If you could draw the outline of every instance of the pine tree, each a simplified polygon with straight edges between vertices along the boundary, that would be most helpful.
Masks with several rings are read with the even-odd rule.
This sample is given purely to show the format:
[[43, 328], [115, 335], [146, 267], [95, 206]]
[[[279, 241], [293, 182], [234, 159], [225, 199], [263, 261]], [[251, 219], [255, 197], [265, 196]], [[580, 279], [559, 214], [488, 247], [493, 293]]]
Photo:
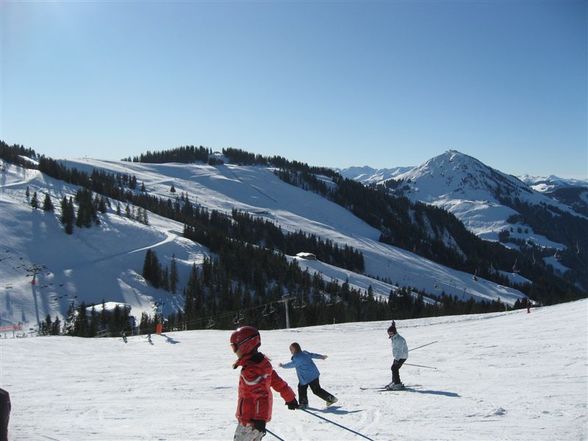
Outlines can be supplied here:
[[39, 206], [38, 198], [37, 196], [37, 192], [35, 191], [31, 200], [31, 204], [32, 208], [37, 209]]
[[177, 288], [178, 278], [177, 265], [175, 255], [172, 255], [172, 259], [170, 267], [170, 276], [169, 280], [170, 286], [170, 291], [175, 294]]
[[167, 266], [166, 266], [162, 268], [160, 272], [161, 276], [161, 282], [160, 284], [162, 288], [168, 291], [170, 290], [169, 283], [169, 271]]
[[162, 280], [161, 271], [161, 267], [159, 261], [155, 252], [150, 249], [148, 249], [146, 253], [143, 268], [143, 277], [156, 288], [160, 288]]
[[66, 234], [73, 234], [73, 227], [75, 220], [73, 201], [70, 196], [69, 200], [64, 197], [62, 201], [62, 222], [64, 225]]
[[176, 191], [176, 190], [173, 184], [172, 183], [170, 190], [171, 193], [175, 193]]
[[51, 331], [51, 335], [60, 335], [61, 333], [61, 322], [58, 316], [56, 315], [55, 321], [53, 323]]
[[53, 204], [50, 196], [49, 193], [46, 193], [43, 205], [43, 210], [45, 211], [49, 211], [53, 212], [54, 210], [54, 206]]
[[26, 187], [26, 192], [25, 192], [27, 203], [30, 199], [30, 190], [29, 186]]

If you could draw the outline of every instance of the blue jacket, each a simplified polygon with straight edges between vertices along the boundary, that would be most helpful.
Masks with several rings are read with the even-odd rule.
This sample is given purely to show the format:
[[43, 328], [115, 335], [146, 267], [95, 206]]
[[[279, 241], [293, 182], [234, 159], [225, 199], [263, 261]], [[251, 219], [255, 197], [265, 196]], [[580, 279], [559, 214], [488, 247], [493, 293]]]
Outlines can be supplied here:
[[320, 373], [312, 359], [322, 359], [323, 355], [314, 353], [310, 353], [306, 351], [301, 351], [301, 352], [294, 354], [291, 361], [282, 365], [283, 368], [296, 368], [298, 378], [301, 385], [306, 385], [318, 378]]

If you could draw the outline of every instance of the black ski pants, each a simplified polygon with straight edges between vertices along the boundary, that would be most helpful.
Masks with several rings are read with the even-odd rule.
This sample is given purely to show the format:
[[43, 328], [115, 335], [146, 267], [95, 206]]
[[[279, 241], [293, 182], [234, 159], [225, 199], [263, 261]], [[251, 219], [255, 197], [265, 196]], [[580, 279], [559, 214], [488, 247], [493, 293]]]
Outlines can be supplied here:
[[9, 417], [11, 409], [11, 405], [9, 393], [1, 388], [0, 391], [0, 441], [8, 441], [8, 429]]
[[392, 380], [394, 384], [399, 384], [401, 383], [400, 379], [399, 370], [406, 360], [407, 359], [400, 359], [398, 360], [394, 360], [394, 361], [391, 367], [392, 373]]
[[309, 386], [314, 394], [326, 401], [333, 398], [333, 395], [320, 387], [319, 377], [306, 385], [298, 384], [298, 400], [300, 404], [308, 404], [308, 398], [307, 391]]

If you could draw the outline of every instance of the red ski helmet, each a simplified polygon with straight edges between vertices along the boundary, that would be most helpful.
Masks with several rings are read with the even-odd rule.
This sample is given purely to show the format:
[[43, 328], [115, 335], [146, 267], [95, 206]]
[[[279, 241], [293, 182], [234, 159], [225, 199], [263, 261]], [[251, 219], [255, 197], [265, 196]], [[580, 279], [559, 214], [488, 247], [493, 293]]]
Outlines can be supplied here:
[[230, 338], [231, 347], [236, 354], [238, 351], [241, 356], [247, 354], [258, 348], [261, 344], [260, 334], [257, 329], [251, 326], [243, 326], [233, 332]]

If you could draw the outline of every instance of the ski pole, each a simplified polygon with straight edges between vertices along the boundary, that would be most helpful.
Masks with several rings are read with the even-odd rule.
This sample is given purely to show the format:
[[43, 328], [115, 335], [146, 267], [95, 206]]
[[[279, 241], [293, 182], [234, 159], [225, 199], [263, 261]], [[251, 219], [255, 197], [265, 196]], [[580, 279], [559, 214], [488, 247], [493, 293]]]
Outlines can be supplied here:
[[438, 342], [439, 341], [433, 341], [433, 342], [425, 344], [426, 345], [422, 345], [418, 347], [410, 349], [409, 352], [414, 350], [419, 349], [423, 347], [431, 345]]
[[306, 409], [298, 409], [325, 421], [335, 425], [352, 433], [366, 439], [370, 441], [374, 441], [374, 440], [360, 433], [342, 425], [335, 422], [326, 418], [316, 414]]
[[422, 365], [408, 363], [404, 363], [404, 365], [406, 365], [418, 367], [427, 368], [437, 370], [437, 368], [435, 367], [426, 366]]
[[271, 431], [267, 429], [265, 429], [267, 433], [268, 433], [277, 439], [281, 441], [285, 441], [285, 440]]

